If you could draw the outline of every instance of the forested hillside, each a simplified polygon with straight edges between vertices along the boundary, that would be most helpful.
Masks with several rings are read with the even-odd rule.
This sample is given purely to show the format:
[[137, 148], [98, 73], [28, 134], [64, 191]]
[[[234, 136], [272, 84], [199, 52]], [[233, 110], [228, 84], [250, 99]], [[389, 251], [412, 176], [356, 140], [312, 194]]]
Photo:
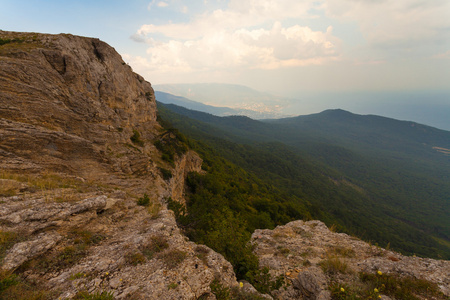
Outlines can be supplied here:
[[[208, 149], [218, 159], [237, 165], [259, 181], [252, 186], [262, 184], [282, 196], [284, 203], [301, 204], [302, 208], [288, 217], [318, 218], [330, 225], [336, 225], [337, 229], [355, 235], [384, 247], [389, 246], [404, 253], [448, 259], [450, 255], [449, 191], [450, 160], [444, 149], [449, 149], [450, 133], [410, 122], [404, 122], [373, 116], [360, 116], [338, 110], [310, 116], [261, 122], [244, 117], [231, 117], [221, 118], [171, 105], [159, 106], [160, 116], [171, 123], [189, 138], [200, 142], [205, 146], [195, 150], [205, 157], [200, 149]], [[268, 226], [285, 221], [277, 218], [268, 211], [268, 206], [259, 205], [259, 213], [268, 212], [267, 222], [259, 226]], [[245, 195], [238, 200], [245, 206], [251, 198]], [[278, 203], [280, 199], [274, 198], [272, 203]]]

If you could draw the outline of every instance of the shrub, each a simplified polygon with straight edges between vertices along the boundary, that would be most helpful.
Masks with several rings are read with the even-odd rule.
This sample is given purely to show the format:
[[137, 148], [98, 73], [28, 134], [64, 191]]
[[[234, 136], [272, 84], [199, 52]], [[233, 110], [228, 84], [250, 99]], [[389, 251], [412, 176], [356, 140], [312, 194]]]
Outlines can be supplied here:
[[149, 243], [141, 248], [142, 253], [149, 259], [153, 258], [153, 256], [157, 253], [161, 252], [169, 247], [167, 240], [164, 236], [152, 236]]
[[135, 266], [145, 263], [146, 260], [144, 255], [141, 252], [137, 251], [133, 251], [131, 252], [127, 252], [129, 253], [125, 254], [125, 261], [129, 264]]
[[160, 167], [158, 167], [159, 170], [164, 180], [166, 180], [166, 181], [172, 178], [172, 176], [173, 176], [171, 171], [167, 169]]
[[133, 144], [143, 147], [144, 146], [144, 142], [141, 139], [140, 133], [136, 130], [133, 130], [133, 134], [130, 138], [130, 140], [131, 140]]
[[421, 279], [410, 277], [404, 277], [402, 278], [398, 276], [387, 274], [380, 274], [378, 273], [372, 274], [361, 272], [359, 275], [361, 281], [368, 284], [372, 290], [376, 288], [382, 293], [400, 300], [405, 299], [422, 299], [422, 297], [416, 297], [419, 295], [425, 298], [442, 299], [447, 299], [440, 291], [437, 284]]
[[164, 262], [169, 269], [172, 269], [176, 267], [182, 262], [183, 262], [187, 255], [186, 252], [181, 251], [176, 249], [170, 251], [168, 251], [162, 254], [161, 258], [165, 261]]
[[138, 199], [137, 204], [141, 206], [149, 206], [150, 202], [149, 196], [145, 193], [142, 197]]
[[225, 287], [216, 279], [215, 279], [211, 282], [210, 286], [211, 292], [215, 295], [217, 300], [227, 300], [231, 299], [230, 296], [230, 289], [226, 287]]
[[263, 267], [265, 268], [249, 271], [246, 275], [248, 281], [260, 292], [268, 295], [271, 291], [279, 289], [284, 284], [284, 279], [282, 275], [279, 276], [273, 279], [269, 272], [269, 267]]

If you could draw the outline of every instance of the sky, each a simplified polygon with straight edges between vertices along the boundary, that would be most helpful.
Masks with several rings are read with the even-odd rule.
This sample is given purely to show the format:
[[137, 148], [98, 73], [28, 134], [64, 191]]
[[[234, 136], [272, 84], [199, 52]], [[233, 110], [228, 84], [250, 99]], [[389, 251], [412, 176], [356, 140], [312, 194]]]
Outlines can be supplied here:
[[153, 84], [208, 82], [240, 84], [260, 90], [287, 96], [303, 93], [326, 92], [379, 91], [450, 90], [450, 0], [189, 0], [99, 0], [0, 0], [0, 30], [52, 33], [66, 33], [99, 38], [113, 46], [132, 67], [134, 71], [140, 74]]

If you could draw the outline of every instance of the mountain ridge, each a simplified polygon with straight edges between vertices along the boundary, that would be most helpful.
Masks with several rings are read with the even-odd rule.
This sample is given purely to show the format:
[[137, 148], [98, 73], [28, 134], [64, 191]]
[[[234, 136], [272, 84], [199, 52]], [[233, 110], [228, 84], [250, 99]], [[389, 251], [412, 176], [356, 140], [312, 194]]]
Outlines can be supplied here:
[[[430, 229], [434, 226], [439, 234], [447, 240], [449, 236], [449, 227], [445, 217], [449, 210], [446, 190], [450, 191], [446, 178], [450, 178], [446, 167], [449, 163], [448, 156], [440, 153], [430, 145], [425, 145], [419, 140], [408, 141], [414, 148], [405, 150], [404, 144], [400, 142], [400, 146], [391, 146], [389, 141], [387, 147], [371, 136], [366, 139], [364, 145], [355, 144], [355, 137], [347, 138], [345, 130], [327, 127], [322, 130], [304, 130], [299, 127], [285, 126], [274, 124], [275, 128], [270, 126], [273, 121], [264, 122], [243, 118], [226, 117], [222, 118], [191, 111], [182, 108], [169, 105], [174, 111], [207, 123], [206, 125], [195, 123], [191, 125], [191, 121], [169, 116], [166, 116], [187, 135], [206, 140], [223, 145], [223, 142], [215, 142], [213, 136], [221, 138], [227, 141], [240, 143], [259, 148], [265, 147], [264, 143], [274, 142], [283, 143], [293, 152], [321, 167], [327, 166], [336, 171], [350, 184], [364, 190], [368, 189], [371, 194], [375, 193], [377, 199], [384, 199], [378, 206], [380, 210], [378, 218], [384, 215], [397, 218], [402, 214], [406, 213], [409, 217], [400, 221], [411, 225], [420, 221], [406, 210], [410, 196], [421, 209], [414, 210], [429, 221], [423, 220], [414, 226], [420, 231], [424, 229], [426, 222], [433, 224]], [[406, 129], [416, 132], [416, 127], [410, 128], [411, 122], [397, 121], [382, 117], [381, 120], [386, 120], [405, 125]], [[428, 206], [420, 200], [419, 194], [425, 199], [434, 199], [433, 206]], [[435, 189], [434, 186], [440, 186], [439, 191], [431, 198], [426, 190]], [[449, 133], [441, 130], [425, 127], [438, 133], [438, 138], [442, 134], [446, 137]], [[387, 141], [396, 140], [404, 134], [391, 134]], [[434, 219], [425, 216], [433, 213], [433, 207], [439, 208]], [[231, 152], [228, 158], [232, 160], [238, 157], [239, 153]], [[352, 116], [353, 115], [339, 110], [338, 115]], [[419, 192], [419, 186], [425, 186]], [[395, 192], [396, 188], [404, 192]], [[272, 154], [278, 156], [280, 151]], [[245, 165], [242, 160], [238, 164]], [[326, 115], [334, 112], [329, 110]], [[416, 182], [423, 182], [418, 186]], [[344, 137], [336, 135], [341, 133]], [[242, 155], [247, 157], [252, 154]], [[413, 194], [416, 189], [417, 195]]]

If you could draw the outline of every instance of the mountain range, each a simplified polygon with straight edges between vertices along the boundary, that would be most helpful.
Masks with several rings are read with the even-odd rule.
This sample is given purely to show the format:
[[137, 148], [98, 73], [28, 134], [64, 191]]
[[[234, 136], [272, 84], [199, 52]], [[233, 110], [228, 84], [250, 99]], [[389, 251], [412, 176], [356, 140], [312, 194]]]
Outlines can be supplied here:
[[[242, 116], [220, 117], [175, 106], [159, 104], [159, 114], [188, 136], [209, 144], [228, 159], [260, 177], [269, 181], [288, 193], [306, 199], [327, 213], [328, 222], [337, 223], [346, 231], [382, 244], [390, 243], [395, 249], [411, 253], [449, 257], [450, 224], [448, 218], [450, 211], [449, 195], [450, 191], [450, 132], [412, 122], [402, 121], [371, 115], [363, 116], [340, 110], [328, 110], [318, 114], [273, 120], [258, 121]], [[348, 192], [334, 191], [337, 187], [348, 187]]]
[[[275, 96], [269, 93], [262, 92], [240, 85], [212, 83], [196, 84], [176, 84], [154, 85], [156, 92], [163, 92], [171, 95], [158, 95], [157, 99], [161, 102], [179, 105], [187, 108], [210, 113], [219, 116], [226, 116], [231, 114], [248, 116], [254, 119], [280, 118], [317, 113], [324, 110], [340, 108], [361, 114], [374, 114], [401, 120], [408, 120], [450, 131], [450, 93], [446, 91], [425, 91], [403, 92], [398, 91], [384, 92], [304, 92], [288, 96]], [[175, 96], [181, 97], [185, 99], [172, 98]], [[210, 105], [206, 107], [199, 104]]]

